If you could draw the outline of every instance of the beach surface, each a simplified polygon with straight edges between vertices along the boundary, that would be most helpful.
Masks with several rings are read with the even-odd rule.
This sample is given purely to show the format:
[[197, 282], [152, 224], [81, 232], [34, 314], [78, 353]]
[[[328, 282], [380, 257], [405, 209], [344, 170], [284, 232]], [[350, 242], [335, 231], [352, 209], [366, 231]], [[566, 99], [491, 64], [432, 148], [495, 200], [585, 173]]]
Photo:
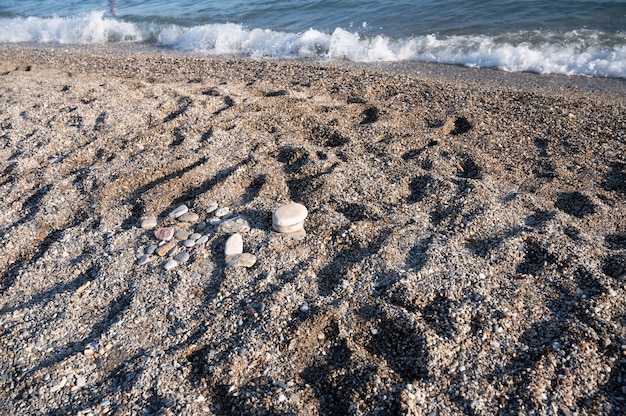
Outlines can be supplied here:
[[[626, 404], [626, 80], [518, 74], [425, 64], [374, 65], [203, 57], [146, 50], [0, 45], [0, 413], [16, 415], [202, 415], [252, 414], [365, 415], [625, 414]], [[287, 202], [301, 202], [308, 210], [303, 239], [273, 231], [272, 212]], [[237, 231], [242, 235], [243, 251], [257, 258], [251, 268], [228, 264], [223, 251], [228, 236]], [[172, 250], [159, 250], [155, 228], [174, 226]], [[167, 214], [183, 204], [198, 215], [175, 219]], [[214, 202], [229, 213], [217, 219]]]

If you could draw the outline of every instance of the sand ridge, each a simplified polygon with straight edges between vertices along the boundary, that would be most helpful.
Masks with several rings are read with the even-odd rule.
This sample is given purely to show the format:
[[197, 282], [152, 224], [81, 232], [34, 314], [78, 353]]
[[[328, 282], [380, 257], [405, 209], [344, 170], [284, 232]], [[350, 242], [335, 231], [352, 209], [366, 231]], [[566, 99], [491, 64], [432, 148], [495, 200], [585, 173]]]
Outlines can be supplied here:
[[[626, 228], [626, 115], [623, 97], [576, 88], [519, 86], [351, 65], [200, 57], [94, 49], [40, 49], [2, 45], [0, 116], [0, 236], [0, 352], [2, 356], [0, 409], [12, 414], [139, 414], [465, 414], [549, 413], [618, 414], [624, 412]], [[135, 263], [155, 238], [138, 224], [145, 215], [156, 216], [160, 225], [176, 224], [166, 214], [184, 202], [205, 221], [207, 208], [214, 201], [247, 219], [252, 229], [243, 236], [245, 249], [258, 258], [251, 269], [229, 268], [222, 257], [226, 235], [214, 227], [205, 246], [193, 249], [189, 262], [166, 272], [158, 258], [138, 268]], [[272, 231], [272, 211], [286, 202], [299, 202], [309, 209], [304, 240], [298, 241]]]

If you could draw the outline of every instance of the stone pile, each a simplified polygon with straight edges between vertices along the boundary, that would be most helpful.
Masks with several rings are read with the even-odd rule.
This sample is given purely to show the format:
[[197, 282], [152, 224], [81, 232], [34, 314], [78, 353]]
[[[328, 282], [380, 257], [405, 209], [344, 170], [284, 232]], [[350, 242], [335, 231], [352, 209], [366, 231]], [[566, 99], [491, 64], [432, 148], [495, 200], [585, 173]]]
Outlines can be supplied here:
[[[244, 252], [243, 241], [243, 234], [249, 232], [251, 228], [247, 220], [239, 215], [231, 214], [229, 207], [219, 207], [217, 202], [213, 202], [207, 206], [207, 213], [213, 215], [209, 222], [199, 221], [201, 216], [191, 210], [185, 205], [180, 205], [169, 213], [166, 219], [175, 220], [175, 225], [169, 224], [159, 227], [156, 217], [151, 216], [143, 218], [140, 222], [140, 228], [147, 230], [153, 230], [153, 236], [156, 241], [146, 246], [145, 252], [136, 262], [137, 267], [144, 265], [154, 258], [164, 258], [163, 269], [170, 270], [190, 259], [189, 249], [204, 245], [209, 239], [208, 225], [214, 226], [217, 233], [230, 235], [225, 242], [224, 257], [227, 265], [233, 267], [252, 267], [257, 261], [256, 256], [250, 253]], [[273, 212], [272, 221], [274, 230], [300, 240], [305, 237], [304, 222], [308, 214], [307, 210], [303, 205], [296, 203], [290, 203], [281, 206]]]
[[306, 236], [306, 232], [304, 228], [304, 222], [308, 214], [306, 207], [298, 203], [290, 203], [281, 206], [275, 210], [272, 217], [274, 230], [291, 236], [297, 239], [302, 239]]

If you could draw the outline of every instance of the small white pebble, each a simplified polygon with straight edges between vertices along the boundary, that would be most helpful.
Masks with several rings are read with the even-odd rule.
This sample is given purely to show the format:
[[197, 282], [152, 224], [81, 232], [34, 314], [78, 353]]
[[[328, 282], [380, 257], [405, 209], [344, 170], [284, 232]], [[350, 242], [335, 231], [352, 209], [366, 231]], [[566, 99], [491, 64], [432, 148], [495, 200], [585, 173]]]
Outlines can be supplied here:
[[217, 217], [222, 217], [230, 213], [230, 208], [228, 207], [224, 207], [215, 211], [214, 214]]
[[169, 260], [164, 264], [163, 268], [166, 270], [170, 270], [174, 268], [178, 265], [178, 262], [175, 260]]
[[234, 256], [239, 255], [243, 253], [243, 240], [241, 234], [235, 233], [230, 236], [226, 241], [224, 251], [225, 256]]
[[206, 210], [208, 212], [206, 213], [211, 213], [218, 209], [218, 203], [214, 201], [214, 202], [209, 203]]
[[178, 207], [170, 212], [168, 215], [169, 217], [173, 218], [177, 218], [187, 213], [188, 212], [188, 208], [187, 206], [183, 204]]

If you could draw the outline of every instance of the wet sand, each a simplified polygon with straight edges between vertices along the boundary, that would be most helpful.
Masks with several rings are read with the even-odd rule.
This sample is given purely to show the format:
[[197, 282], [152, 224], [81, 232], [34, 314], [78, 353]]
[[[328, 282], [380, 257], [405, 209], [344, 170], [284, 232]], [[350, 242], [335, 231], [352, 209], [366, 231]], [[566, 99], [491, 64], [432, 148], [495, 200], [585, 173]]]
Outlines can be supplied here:
[[[415, 63], [375, 65], [198, 57], [167, 52], [99, 48], [40, 48], [2, 44], [0, 60], [0, 414], [293, 414], [316, 415], [355, 414], [623, 414], [626, 410], [626, 111], [623, 80], [545, 76]], [[243, 234], [244, 249], [258, 258], [251, 268], [227, 266], [223, 247], [229, 233], [210, 223], [212, 202], [247, 220], [251, 229]], [[152, 216], [161, 225], [206, 235], [208, 242], [160, 257], [153, 253], [143, 266], [135, 263], [156, 240], [153, 231], [139, 228], [141, 219]], [[272, 211], [292, 200], [307, 206], [306, 237], [300, 241], [272, 230]], [[183, 203], [200, 216], [197, 221], [178, 222], [166, 214]], [[167, 259], [185, 250], [191, 257], [170, 271], [162, 268]]]

